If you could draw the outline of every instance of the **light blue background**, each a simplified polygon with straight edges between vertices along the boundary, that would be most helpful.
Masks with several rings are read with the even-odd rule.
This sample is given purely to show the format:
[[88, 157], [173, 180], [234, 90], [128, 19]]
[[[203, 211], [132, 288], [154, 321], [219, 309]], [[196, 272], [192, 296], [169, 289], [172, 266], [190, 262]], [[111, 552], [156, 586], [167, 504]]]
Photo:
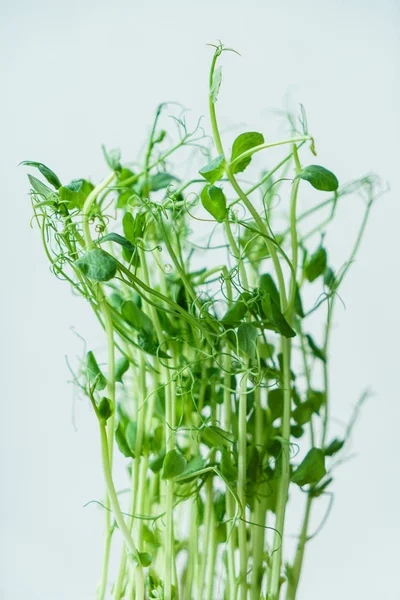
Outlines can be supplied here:
[[[207, 77], [211, 53], [205, 44], [219, 39], [240, 51], [243, 58], [224, 59], [224, 86], [218, 109], [226, 125], [239, 122], [262, 129], [268, 138], [269, 109], [284, 106], [286, 94], [305, 105], [321, 161], [346, 181], [373, 170], [391, 184], [391, 191], [376, 205], [358, 261], [342, 291], [347, 310], [338, 305], [332, 344], [334, 413], [346, 419], [363, 388], [370, 387], [375, 394], [364, 409], [352, 443], [357, 456], [337, 473], [334, 509], [327, 525], [308, 550], [300, 600], [394, 599], [398, 597], [399, 517], [399, 316], [399, 49], [399, 11], [397, 1], [281, 1], [124, 1], [12, 2], [2, 0], [1, 5], [1, 219], [1, 347], [2, 392], [0, 521], [2, 530], [0, 596], [4, 600], [92, 600], [100, 566], [102, 515], [95, 507], [81, 508], [86, 501], [102, 496], [96, 425], [89, 408], [78, 400], [75, 407], [76, 431], [72, 425], [73, 396], [63, 355], [81, 354], [82, 344], [69, 328], [71, 324], [95, 347], [103, 341], [88, 307], [49, 273], [37, 230], [28, 228], [31, 216], [26, 175], [16, 164], [23, 159], [42, 160], [67, 178], [91, 176], [95, 181], [105, 173], [100, 145], [120, 146], [125, 156], [136, 157], [158, 101], [177, 99], [198, 115], [207, 113]], [[338, 213], [337, 234], [331, 238], [332, 257], [341, 259], [346, 235], [353, 232], [361, 215], [350, 205]]]

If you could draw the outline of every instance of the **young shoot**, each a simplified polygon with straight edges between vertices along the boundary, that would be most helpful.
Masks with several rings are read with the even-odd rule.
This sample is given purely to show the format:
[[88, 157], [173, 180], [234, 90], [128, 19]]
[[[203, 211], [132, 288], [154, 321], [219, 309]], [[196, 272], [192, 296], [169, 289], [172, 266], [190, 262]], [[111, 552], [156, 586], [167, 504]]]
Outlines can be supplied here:
[[[228, 48], [215, 46], [208, 82], [210, 139], [198, 122], [192, 129], [177, 104], [160, 104], [143, 153], [135, 162], [121, 157], [119, 149], [104, 149], [104, 179], [98, 183], [78, 178], [68, 182], [40, 162], [27, 161], [35, 225], [39, 227], [52, 272], [89, 303], [104, 333], [104, 355], [88, 350], [73, 379], [93, 409], [100, 436], [99, 460], [104, 474], [104, 496], [98, 500], [104, 515], [104, 549], [96, 592], [96, 600], [273, 600], [298, 598], [306, 549], [317, 526], [313, 519], [314, 506], [333, 496], [335, 469], [342, 461], [356, 415], [350, 415], [348, 428], [341, 429], [333, 419], [336, 399], [330, 393], [330, 340], [342, 283], [357, 255], [372, 206], [379, 195], [379, 183], [373, 175], [342, 185], [335, 174], [319, 162], [303, 109], [299, 119], [290, 116], [287, 137], [270, 141], [262, 132], [241, 131], [230, 145], [221, 133], [218, 116], [223, 109], [221, 60]], [[348, 243], [348, 258], [344, 264], [334, 264], [329, 255], [329, 234], [340, 206], [359, 201], [364, 210], [359, 229]], [[114, 461], [124, 461], [128, 494], [121, 494], [114, 481]], [[294, 498], [296, 514], [300, 515], [297, 533], [286, 528], [289, 498]], [[117, 572], [111, 572], [113, 542], [118, 537], [123, 541]], [[298, 535], [296, 552], [288, 551], [287, 535]], [[257, 174], [258, 164], [270, 166]], [[174, 161], [184, 166], [184, 171], [174, 168]], [[298, 502], [305, 504], [300, 514]]]

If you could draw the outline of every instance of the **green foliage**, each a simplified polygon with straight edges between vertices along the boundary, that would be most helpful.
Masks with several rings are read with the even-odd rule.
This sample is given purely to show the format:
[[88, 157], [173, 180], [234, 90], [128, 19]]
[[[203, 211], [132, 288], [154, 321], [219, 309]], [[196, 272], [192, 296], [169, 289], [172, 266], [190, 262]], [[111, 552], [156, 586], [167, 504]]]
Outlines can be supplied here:
[[103, 397], [100, 402], [98, 406], [98, 412], [102, 420], [106, 422], [112, 415], [114, 411], [113, 409], [113, 405], [110, 399], [106, 397]]
[[219, 222], [223, 222], [226, 218], [228, 213], [226, 203], [226, 198], [221, 188], [213, 185], [206, 185], [203, 189], [200, 196], [203, 207]]
[[114, 257], [101, 249], [92, 249], [94, 250], [89, 250], [80, 258], [75, 263], [85, 276], [94, 281], [101, 282], [105, 282], [114, 278], [117, 272], [117, 262]]
[[183, 454], [180, 451], [173, 449], [166, 454], [163, 462], [162, 473], [161, 477], [166, 480], [174, 478], [182, 474], [185, 470], [187, 463], [187, 461]]
[[129, 362], [127, 358], [126, 357], [122, 357], [117, 361], [115, 371], [115, 380], [118, 382], [123, 383], [122, 378], [124, 374], [128, 371], [129, 367]]
[[259, 333], [256, 327], [249, 323], [243, 323], [238, 327], [237, 334], [239, 352], [242, 356], [250, 358], [255, 358], [256, 354], [257, 344], [257, 340]]
[[297, 177], [307, 181], [316, 189], [318, 190], [331, 192], [336, 191], [339, 185], [337, 177], [330, 171], [321, 166], [315, 165], [310, 165], [302, 170], [297, 176]]
[[[313, 503], [332, 490], [332, 469], [341, 464], [337, 457], [347, 441], [355, 419], [352, 415], [343, 440], [335, 436], [336, 399], [330, 392], [330, 333], [341, 282], [353, 264], [377, 190], [375, 178], [369, 176], [339, 189], [335, 175], [316, 164], [302, 168], [314, 146], [303, 108], [299, 120], [290, 117], [291, 137], [276, 141], [287, 154], [276, 164], [261, 132], [244, 132], [234, 139], [231, 153], [220, 130], [215, 109], [221, 83], [220, 55], [229, 50], [217, 45], [210, 74], [209, 107], [213, 142], [200, 125], [190, 128], [190, 116], [174, 104], [160, 104], [141, 155], [124, 164], [119, 150], [105, 151], [105, 173], [97, 186], [82, 178], [65, 184], [44, 164], [28, 161], [32, 207], [52, 272], [87, 301], [104, 333], [105, 376], [91, 350], [71, 379], [93, 408], [101, 434], [101, 464], [105, 475], [104, 514], [107, 521], [102, 582], [96, 595], [103, 600], [111, 584], [108, 562], [114, 537], [128, 545], [112, 595], [163, 599], [211, 597], [216, 589], [222, 598], [241, 597], [278, 598], [285, 561], [289, 598], [295, 600], [303, 554], [311, 539], [308, 521], [299, 522], [300, 539], [294, 557], [287, 557], [285, 519], [293, 499], [293, 514], [304, 515], [297, 503]], [[365, 217], [344, 267], [328, 263], [328, 242], [337, 204], [354, 191], [365, 200]], [[325, 200], [301, 208], [310, 191], [299, 179], [308, 181], [315, 189], [332, 192]], [[271, 170], [242, 176], [256, 151]], [[128, 478], [121, 485], [116, 449], [124, 456]], [[303, 494], [292, 494], [296, 486], [309, 486]], [[173, 120], [179, 133], [165, 125]]]
[[314, 484], [319, 482], [323, 478], [326, 473], [324, 456], [324, 452], [320, 449], [316, 448], [312, 448], [308, 453], [292, 475], [292, 482], [301, 487], [307, 484]]
[[324, 274], [327, 264], [327, 254], [325, 249], [321, 246], [310, 258], [305, 267], [305, 275], [308, 281], [311, 282], [315, 281], [319, 277]]
[[225, 170], [225, 160], [223, 155], [219, 155], [198, 171], [210, 184], [214, 184], [214, 183], [222, 178], [224, 174]]
[[26, 166], [30, 166], [38, 169], [41, 174], [43, 175], [50, 185], [52, 185], [57, 191], [61, 187], [61, 183], [58, 177], [52, 170], [42, 163], [38, 162], [30, 161], [24, 161], [19, 164]]
[[332, 456], [338, 452], [342, 449], [345, 443], [345, 440], [341, 440], [337, 438], [334, 438], [330, 444], [326, 447], [324, 449], [324, 455], [327, 456]]
[[[257, 132], [248, 132], [240, 135], [236, 138], [232, 146], [231, 163], [236, 159], [242, 154], [247, 151], [257, 146], [264, 144], [264, 136]], [[234, 174], [244, 171], [251, 162], [251, 156], [248, 156], [242, 160], [237, 162], [232, 168]]]
[[88, 351], [86, 357], [86, 368], [88, 380], [91, 385], [95, 385], [97, 392], [102, 390], [107, 386], [107, 381], [100, 369], [96, 359], [92, 351]]
[[94, 188], [93, 184], [86, 180], [82, 179], [72, 180], [67, 186], [61, 186], [58, 191], [59, 191], [60, 200], [65, 203], [69, 210], [77, 209], [82, 210], [85, 202], [87, 198]]

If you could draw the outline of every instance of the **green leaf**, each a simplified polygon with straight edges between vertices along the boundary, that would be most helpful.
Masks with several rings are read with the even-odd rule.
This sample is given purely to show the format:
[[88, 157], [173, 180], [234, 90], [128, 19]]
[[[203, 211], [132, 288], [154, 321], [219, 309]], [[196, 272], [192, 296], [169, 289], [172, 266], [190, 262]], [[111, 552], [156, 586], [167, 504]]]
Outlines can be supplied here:
[[195, 478], [198, 472], [204, 469], [206, 462], [201, 456], [195, 456], [188, 462], [183, 472], [179, 477], [179, 481]]
[[135, 240], [135, 220], [131, 213], [129, 212], [125, 212], [125, 213], [122, 220], [123, 231], [126, 238], [133, 244]]
[[311, 335], [307, 334], [306, 337], [309, 346], [311, 350], [313, 355], [320, 360], [325, 363], [327, 359], [326, 360], [326, 355], [324, 351], [316, 345]]
[[315, 165], [310, 165], [302, 170], [296, 177], [308, 181], [314, 188], [318, 190], [331, 192], [336, 191], [339, 185], [337, 177], [330, 171], [321, 166]]
[[160, 455], [156, 456], [149, 464], [149, 468], [154, 472], [152, 473], [157, 473], [161, 471], [166, 453], [164, 449], [160, 454]]
[[336, 453], [340, 451], [343, 447], [345, 443], [345, 440], [341, 440], [337, 438], [334, 438], [330, 444], [325, 448], [324, 449], [324, 455], [327, 456], [332, 456]]
[[169, 359], [172, 357], [160, 349], [159, 344], [155, 339], [152, 334], [144, 330], [139, 333], [138, 338], [138, 346], [145, 352], [153, 356], [157, 356], [158, 358]]
[[133, 421], [130, 421], [127, 425], [125, 431], [125, 436], [126, 442], [130, 450], [132, 458], [133, 457], [135, 457], [135, 451], [137, 435], [137, 423]]
[[257, 481], [258, 474], [259, 460], [260, 460], [258, 448], [255, 446], [247, 446], [246, 469], [246, 476], [249, 482], [253, 483]]
[[116, 172], [121, 171], [122, 168], [120, 163], [121, 155], [121, 151], [117, 148], [107, 151], [104, 145], [102, 147], [103, 152], [106, 162], [111, 170]]
[[43, 163], [31, 161], [24, 161], [19, 164], [26, 166], [31, 166], [37, 168], [39, 171], [52, 186], [57, 190], [61, 187], [61, 183], [57, 175], [50, 169], [45, 165]]
[[99, 403], [98, 408], [99, 415], [100, 415], [103, 420], [106, 421], [111, 417], [114, 411], [113, 406], [113, 405], [110, 399], [106, 397], [103, 397]]
[[154, 328], [152, 321], [145, 312], [140, 309], [133, 301], [129, 300], [123, 303], [121, 309], [121, 313], [124, 319], [136, 330], [140, 332], [144, 331], [152, 335], [156, 334]]
[[238, 475], [238, 471], [236, 466], [233, 461], [231, 454], [226, 448], [222, 448], [221, 452], [220, 469], [221, 473], [229, 482], [233, 482], [237, 481]]
[[270, 409], [271, 415], [271, 420], [273, 421], [277, 419], [282, 417], [284, 404], [284, 398], [283, 391], [280, 389], [269, 390], [268, 397], [268, 405]]
[[124, 299], [116, 292], [112, 292], [109, 297], [108, 300], [109, 300], [109, 304], [118, 312], [120, 312]]
[[234, 328], [240, 325], [241, 322], [246, 315], [248, 310], [248, 302], [251, 296], [248, 292], [243, 292], [235, 303], [225, 314], [221, 320], [224, 327], [228, 329], [230, 328]]
[[226, 203], [226, 198], [221, 188], [213, 185], [206, 185], [203, 189], [200, 196], [203, 207], [219, 222], [223, 222], [227, 218], [228, 214]]
[[300, 318], [304, 318], [305, 316], [300, 293], [299, 287], [296, 283], [296, 288], [294, 302], [294, 308], [296, 313]]
[[[264, 144], [264, 137], [261, 133], [255, 132], [248, 132], [240, 135], [236, 138], [233, 144], [232, 148], [231, 163], [236, 159], [242, 154], [247, 151], [257, 146]], [[233, 165], [232, 169], [234, 174], [244, 171], [251, 161], [252, 156], [249, 156]]]
[[325, 481], [318, 486], [312, 488], [310, 491], [311, 496], [315, 498], [320, 496], [325, 492], [326, 488], [330, 485], [333, 480], [332, 476]]
[[271, 299], [279, 308], [280, 304], [280, 297], [279, 292], [275, 283], [271, 275], [267, 273], [260, 276], [260, 289], [264, 291], [271, 296]]
[[167, 188], [171, 183], [180, 181], [177, 177], [171, 174], [165, 172], [161, 172], [151, 176], [149, 180], [150, 191], [158, 191]]
[[319, 482], [323, 478], [326, 473], [324, 454], [322, 450], [317, 448], [312, 448], [292, 475], [291, 481], [293, 482], [301, 487], [307, 484], [314, 484]]
[[264, 313], [266, 317], [272, 321], [278, 331], [285, 337], [290, 338], [296, 336], [296, 332], [290, 327], [276, 302], [274, 302], [269, 294], [265, 294], [264, 298], [262, 300], [261, 305]]
[[81, 179], [71, 181], [67, 186], [61, 186], [59, 189], [60, 200], [65, 203], [68, 209], [79, 208], [81, 211], [87, 198], [91, 192], [94, 188], [93, 184], [87, 180]]
[[129, 367], [129, 362], [127, 358], [123, 356], [117, 361], [115, 369], [115, 380], [118, 382], [123, 383], [122, 380], [123, 375], [128, 371]]
[[224, 430], [217, 426], [206, 426], [200, 430], [201, 436], [201, 441], [210, 448], [214, 448], [229, 447], [235, 442], [235, 436], [230, 432]]
[[114, 242], [118, 244], [122, 247], [133, 253], [135, 251], [135, 247], [129, 240], [122, 236], [116, 233], [110, 233], [103, 236], [96, 241], [99, 245], [106, 242]]
[[215, 104], [217, 100], [218, 95], [222, 80], [222, 71], [221, 67], [219, 67], [214, 70], [210, 91], [210, 94], [213, 104]]
[[260, 358], [265, 359], [263, 360], [268, 360], [272, 359], [275, 351], [275, 347], [273, 344], [269, 343], [260, 343], [259, 346], [259, 352]]
[[86, 367], [88, 379], [90, 384], [94, 384], [96, 380], [96, 390], [100, 391], [104, 389], [107, 385], [107, 381], [100, 369], [96, 359], [92, 351], [88, 351], [86, 357]]
[[327, 254], [325, 249], [321, 246], [311, 257], [305, 266], [305, 275], [309, 282], [313, 282], [315, 280], [320, 276], [324, 274], [327, 264]]
[[292, 412], [292, 416], [297, 424], [301, 426], [309, 422], [314, 411], [312, 406], [309, 402], [305, 402], [296, 407], [296, 409]]
[[319, 411], [322, 405], [325, 403], [326, 399], [326, 395], [324, 391], [310, 389], [307, 394], [307, 401], [310, 405], [312, 408], [313, 412], [319, 414]]
[[187, 461], [183, 454], [179, 451], [175, 449], [169, 451], [166, 455], [164, 459], [161, 478], [165, 480], [172, 479], [182, 474], [186, 467]]
[[120, 420], [116, 429], [115, 437], [118, 447], [120, 451], [125, 457], [130, 458], [134, 458], [134, 454], [128, 444], [125, 435], [125, 428], [123, 423]]
[[301, 438], [304, 433], [304, 429], [302, 426], [298, 425], [291, 425], [290, 430], [291, 435], [297, 439]]
[[237, 334], [239, 353], [243, 356], [251, 358], [255, 358], [256, 354], [257, 343], [257, 339], [259, 334], [258, 329], [254, 326], [248, 323], [243, 323], [238, 327]]
[[223, 155], [219, 155], [198, 171], [209, 183], [213, 184], [222, 178], [224, 174], [225, 170], [225, 160]]
[[145, 567], [149, 567], [151, 564], [153, 559], [151, 554], [147, 552], [138, 552], [139, 559], [142, 566]]
[[117, 271], [117, 262], [112, 256], [101, 249], [94, 249], [88, 251], [81, 257], [75, 263], [85, 276], [95, 281], [101, 282], [108, 281], [116, 275]]
[[327, 267], [324, 273], [324, 284], [331, 290], [333, 290], [335, 286], [336, 281], [336, 277], [334, 272], [332, 268], [331, 267]]
[[28, 174], [28, 178], [30, 182], [32, 189], [33, 187], [34, 192], [41, 196], [42, 198], [47, 199], [51, 198], [52, 194], [54, 198], [55, 192], [48, 187], [38, 179], [32, 175]]
[[[128, 180], [132, 179], [135, 175], [135, 174], [131, 169], [124, 167], [122, 167], [120, 171], [117, 174], [117, 180], [118, 186], [122, 186], [124, 185], [126, 180]], [[127, 184], [130, 185], [134, 185], [132, 184]]]

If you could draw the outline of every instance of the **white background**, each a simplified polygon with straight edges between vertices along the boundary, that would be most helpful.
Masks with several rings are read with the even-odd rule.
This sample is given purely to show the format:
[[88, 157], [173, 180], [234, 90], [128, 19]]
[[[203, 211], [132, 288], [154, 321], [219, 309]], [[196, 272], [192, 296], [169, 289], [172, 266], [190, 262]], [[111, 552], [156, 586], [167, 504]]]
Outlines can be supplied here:
[[[224, 124], [249, 123], [268, 134], [269, 110], [285, 106], [286, 96], [305, 105], [321, 161], [345, 181], [375, 170], [392, 188], [376, 206], [358, 259], [342, 291], [347, 310], [338, 305], [332, 339], [334, 415], [345, 420], [365, 386], [374, 394], [364, 409], [352, 442], [357, 456], [337, 473], [334, 509], [322, 533], [309, 545], [300, 600], [394, 599], [398, 597], [399, 517], [398, 433], [400, 420], [399, 383], [399, 174], [399, 10], [395, 0], [301, 1], [150, 1], [1, 1], [1, 215], [1, 382], [1, 559], [0, 598], [6, 600], [92, 600], [100, 566], [102, 515], [96, 507], [81, 508], [88, 500], [102, 497], [96, 425], [88, 407], [78, 400], [73, 428], [73, 395], [64, 358], [82, 353], [82, 343], [68, 327], [73, 326], [95, 347], [102, 339], [87, 306], [49, 273], [37, 230], [29, 228], [31, 215], [25, 171], [16, 165], [23, 159], [41, 160], [65, 178], [90, 177], [97, 181], [105, 172], [100, 145], [120, 146], [125, 156], [136, 157], [158, 101], [179, 100], [197, 116], [207, 112], [207, 74], [212, 51], [204, 44], [218, 40], [239, 50], [242, 56], [224, 58], [224, 86], [218, 108]], [[341, 255], [342, 244], [357, 225], [360, 215], [349, 203], [340, 213], [331, 245], [333, 257]]]

